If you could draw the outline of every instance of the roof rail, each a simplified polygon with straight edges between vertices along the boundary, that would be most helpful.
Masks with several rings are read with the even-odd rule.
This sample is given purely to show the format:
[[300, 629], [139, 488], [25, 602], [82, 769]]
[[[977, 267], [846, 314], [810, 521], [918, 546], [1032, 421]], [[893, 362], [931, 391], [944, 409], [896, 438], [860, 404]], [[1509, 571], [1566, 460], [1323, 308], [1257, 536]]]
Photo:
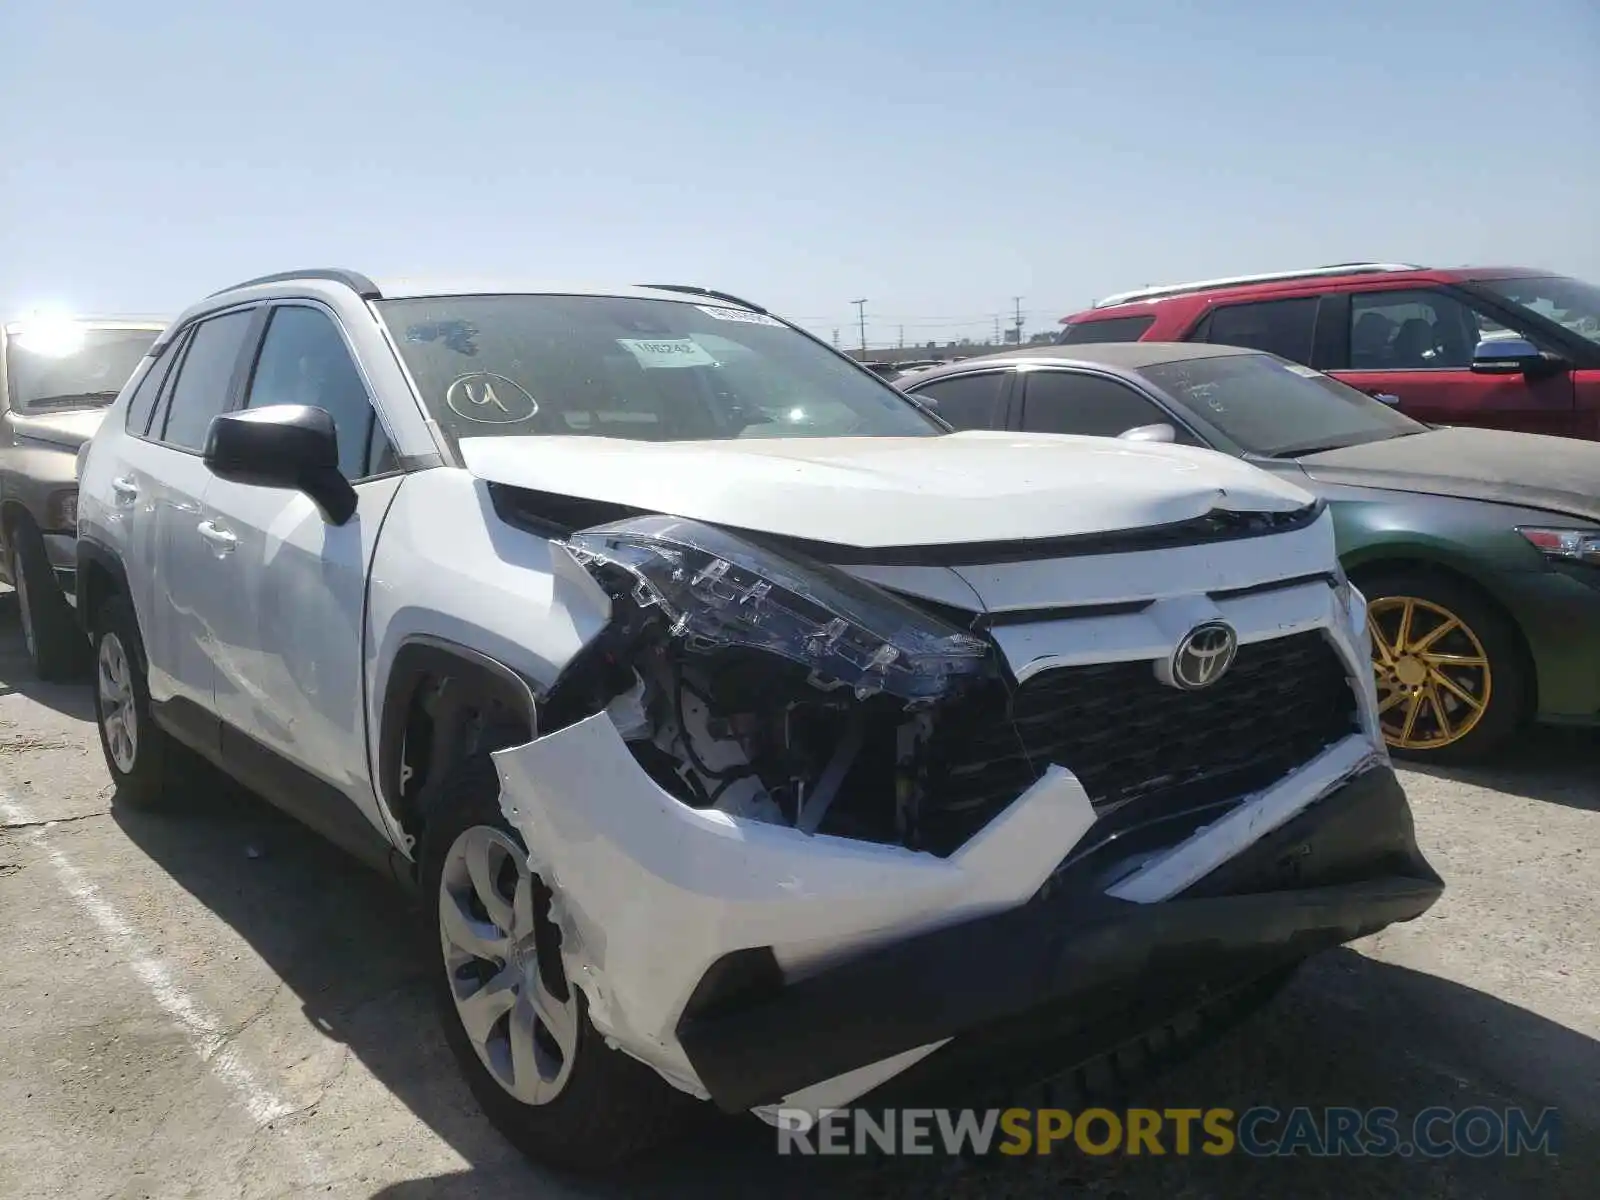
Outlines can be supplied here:
[[738, 305], [760, 314], [767, 315], [767, 310], [761, 306], [732, 294], [696, 285], [674, 284], [639, 284], [640, 287], [702, 296]]
[[212, 293], [213, 296], [248, 287], [273, 283], [306, 280], [317, 280], [341, 283], [355, 291], [365, 300], [382, 299], [381, 291], [371, 279], [354, 271], [337, 268], [312, 268], [275, 273], [253, 278]]
[[1118, 293], [1095, 302], [1092, 307], [1096, 309], [1114, 306], [1138, 300], [1148, 300], [1223, 287], [1257, 283], [1316, 278], [1321, 276], [1420, 270], [1417, 266], [1409, 264], [1369, 262], [1353, 262], [1290, 271], [1266, 273], [1211, 279], [1180, 284], [1154, 286]]

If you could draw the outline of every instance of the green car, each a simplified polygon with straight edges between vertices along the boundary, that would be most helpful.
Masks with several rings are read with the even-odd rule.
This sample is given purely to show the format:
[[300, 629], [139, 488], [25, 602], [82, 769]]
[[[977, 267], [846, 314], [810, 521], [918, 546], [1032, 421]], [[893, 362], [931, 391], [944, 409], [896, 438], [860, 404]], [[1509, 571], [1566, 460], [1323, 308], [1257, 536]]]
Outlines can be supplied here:
[[1295, 481], [1331, 503], [1345, 569], [1369, 601], [1369, 625], [1384, 735], [1396, 754], [1441, 762], [1481, 758], [1530, 721], [1600, 726], [1600, 443], [1550, 436], [1425, 425], [1334, 379], [1264, 352], [1198, 344], [1124, 343], [1033, 348], [973, 359], [909, 375], [896, 383], [953, 426], [1174, 441], [1233, 454]]

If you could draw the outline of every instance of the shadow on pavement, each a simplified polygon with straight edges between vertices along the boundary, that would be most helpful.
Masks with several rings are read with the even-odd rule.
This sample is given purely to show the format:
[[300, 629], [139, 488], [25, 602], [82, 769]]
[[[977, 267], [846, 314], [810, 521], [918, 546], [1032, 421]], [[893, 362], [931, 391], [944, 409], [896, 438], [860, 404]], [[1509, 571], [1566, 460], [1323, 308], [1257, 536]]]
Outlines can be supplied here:
[[1015, 1197], [1082, 1195], [1113, 1197], [1385, 1196], [1588, 1197], [1600, 1162], [1600, 1042], [1467, 987], [1339, 950], [1315, 960], [1272, 1007], [1148, 1091], [1142, 1102], [1154, 1107], [1389, 1106], [1406, 1121], [1428, 1106], [1558, 1107], [1563, 1116], [1562, 1158], [1269, 1160], [1167, 1156], [1092, 1158], [1071, 1149], [1041, 1158], [968, 1161], [932, 1158], [806, 1160], [776, 1156], [774, 1134], [754, 1121], [725, 1122], [605, 1184], [562, 1179], [529, 1166], [483, 1121], [439, 1036], [419, 965], [426, 961], [415, 918], [399, 891], [265, 804], [230, 786], [188, 812], [159, 816], [116, 809], [113, 816], [129, 837], [193, 895], [245, 937], [299, 999], [308, 1022], [347, 1047], [369, 1072], [471, 1166], [467, 1171], [397, 1184], [376, 1193], [387, 1200], [518, 1195], [627, 1197], [760, 1196]]
[[69, 683], [50, 683], [36, 679], [29, 663], [20, 627], [15, 593], [7, 589], [0, 592], [0, 681], [0, 695], [19, 694], [58, 713], [80, 720], [93, 720], [95, 716], [93, 694], [89, 686], [91, 678], [86, 667], [81, 680]]
[[1433, 766], [1396, 758], [1396, 765], [1410, 771], [1519, 796], [1588, 811], [1600, 811], [1600, 729], [1552, 727], [1532, 727], [1491, 762], [1470, 767]]

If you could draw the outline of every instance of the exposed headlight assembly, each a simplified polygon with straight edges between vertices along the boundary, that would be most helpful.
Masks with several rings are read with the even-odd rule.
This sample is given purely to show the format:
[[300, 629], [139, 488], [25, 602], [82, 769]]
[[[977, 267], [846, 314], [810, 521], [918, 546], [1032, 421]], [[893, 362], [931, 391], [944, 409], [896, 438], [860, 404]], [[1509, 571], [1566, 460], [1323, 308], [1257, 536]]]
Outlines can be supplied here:
[[779, 555], [719, 528], [680, 518], [645, 515], [572, 534], [566, 544], [592, 574], [614, 567], [633, 577], [632, 597], [642, 607], [657, 606], [690, 650], [740, 646], [769, 652], [808, 667], [818, 687], [849, 686], [860, 699], [882, 692], [918, 706], [939, 700], [961, 680], [982, 673], [989, 657], [989, 643], [942, 622], [890, 594], [828, 566]]
[[1550, 559], [1600, 565], [1600, 532], [1553, 528], [1517, 527], [1517, 532]]

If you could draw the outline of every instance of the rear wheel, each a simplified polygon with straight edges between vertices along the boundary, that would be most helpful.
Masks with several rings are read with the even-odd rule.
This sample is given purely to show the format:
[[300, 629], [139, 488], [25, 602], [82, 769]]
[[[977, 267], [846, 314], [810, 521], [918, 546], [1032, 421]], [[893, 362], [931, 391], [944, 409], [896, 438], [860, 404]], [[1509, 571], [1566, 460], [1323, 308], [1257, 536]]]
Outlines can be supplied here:
[[699, 1107], [695, 1100], [671, 1087], [648, 1066], [608, 1046], [589, 1020], [584, 994], [567, 979], [560, 951], [561, 936], [550, 915], [550, 892], [529, 868], [526, 847], [499, 811], [499, 778], [487, 754], [463, 762], [441, 783], [442, 808], [427, 824], [422, 837], [421, 875], [430, 921], [426, 935], [437, 949], [436, 992], [446, 1038], [474, 1094], [492, 1124], [523, 1153], [545, 1164], [588, 1172], [603, 1171], [659, 1144]]
[[1382, 730], [1391, 751], [1403, 757], [1444, 762], [1471, 761], [1493, 752], [1525, 722], [1529, 708], [1528, 677], [1519, 640], [1511, 623], [1472, 589], [1448, 578], [1409, 573], [1370, 578], [1360, 583], [1368, 598], [1368, 621]]
[[93, 617], [94, 694], [98, 729], [107, 767], [117, 787], [117, 801], [139, 810], [163, 807], [174, 800], [190, 782], [199, 764], [193, 753], [172, 739], [153, 722], [138, 630], [132, 608], [123, 596], [114, 596], [101, 603]]

